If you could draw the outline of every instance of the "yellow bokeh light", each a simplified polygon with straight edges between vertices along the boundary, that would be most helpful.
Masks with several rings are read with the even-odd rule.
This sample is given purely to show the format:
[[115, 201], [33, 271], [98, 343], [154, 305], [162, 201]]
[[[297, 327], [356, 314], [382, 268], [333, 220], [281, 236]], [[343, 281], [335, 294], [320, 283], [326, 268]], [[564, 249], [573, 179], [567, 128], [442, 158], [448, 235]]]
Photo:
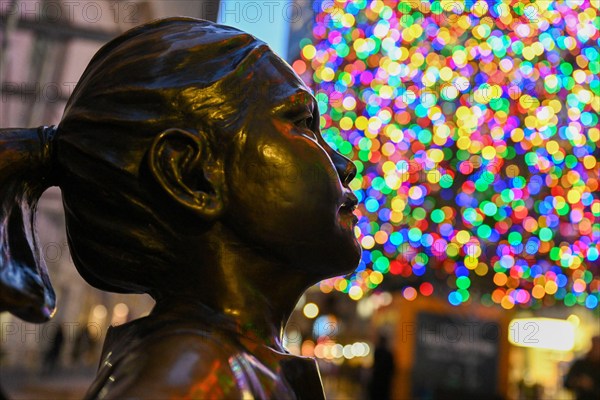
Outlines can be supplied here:
[[357, 286], [352, 286], [349, 291], [349, 297], [353, 300], [357, 301], [358, 300], [363, 297], [363, 292], [361, 288]]
[[465, 230], [460, 230], [456, 235], [456, 239], [460, 244], [464, 244], [468, 242], [469, 241], [471, 236], [470, 236], [469, 232]]
[[551, 295], [556, 293], [558, 289], [556, 282], [552, 281], [547, 281], [545, 285], [545, 290], [547, 294], [551, 294]]
[[316, 48], [312, 45], [307, 45], [302, 49], [302, 53], [305, 58], [309, 60], [314, 58], [316, 54]]
[[303, 310], [303, 314], [309, 319], [313, 319], [319, 314], [319, 310], [318, 306], [314, 303], [308, 303], [304, 306]]

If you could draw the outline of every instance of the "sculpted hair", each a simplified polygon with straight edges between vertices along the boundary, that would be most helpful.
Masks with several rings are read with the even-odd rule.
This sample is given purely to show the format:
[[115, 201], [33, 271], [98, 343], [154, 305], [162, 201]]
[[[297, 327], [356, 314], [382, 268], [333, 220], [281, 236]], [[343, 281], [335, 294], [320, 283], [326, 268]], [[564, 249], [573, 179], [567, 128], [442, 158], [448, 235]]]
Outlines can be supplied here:
[[[165, 129], [178, 128], [195, 132], [202, 130], [208, 138], [210, 147], [219, 154], [225, 154], [239, 130], [249, 96], [239, 92], [248, 85], [240, 85], [241, 80], [248, 80], [249, 65], [256, 63], [269, 49], [266, 45], [252, 36], [233, 28], [191, 18], [178, 17], [155, 21], [130, 30], [102, 47], [88, 65], [66, 106], [64, 115], [56, 130], [53, 163], [54, 183], [62, 188], [69, 244], [75, 265], [82, 276], [95, 287], [115, 292], [160, 294], [162, 287], [161, 276], [176, 267], [176, 244], [183, 228], [177, 224], [177, 212], [162, 212], [155, 207], [157, 200], [149, 182], [146, 158], [154, 138]], [[12, 274], [12, 269], [36, 271], [40, 285], [51, 291], [30, 223], [37, 199], [50, 184], [35, 169], [31, 159], [39, 139], [33, 140], [36, 130], [21, 130], [3, 134], [0, 152], [0, 177], [14, 182], [14, 188], [2, 185], [2, 273]], [[13, 236], [11, 228], [22, 219], [28, 221]], [[21, 255], [24, 242], [29, 250]], [[17, 210], [20, 203], [25, 211]]]
[[0, 311], [10, 311], [24, 320], [35, 322], [41, 322], [50, 318], [55, 308], [55, 296], [48, 277], [45, 262], [38, 246], [38, 239], [34, 228], [35, 222], [35, 212], [38, 200], [42, 193], [52, 185], [52, 170], [51, 165], [52, 151], [50, 145], [54, 129], [42, 127], [37, 129], [0, 129]]

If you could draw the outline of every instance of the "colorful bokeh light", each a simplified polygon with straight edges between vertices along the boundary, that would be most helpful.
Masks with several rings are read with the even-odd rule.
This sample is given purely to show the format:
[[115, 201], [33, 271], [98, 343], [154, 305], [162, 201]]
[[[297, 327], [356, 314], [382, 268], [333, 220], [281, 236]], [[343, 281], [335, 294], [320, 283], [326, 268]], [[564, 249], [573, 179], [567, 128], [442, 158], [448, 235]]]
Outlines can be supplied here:
[[599, 4], [584, 0], [523, 2], [326, 0], [314, 2], [316, 16], [312, 37], [301, 41], [301, 57], [292, 66], [315, 91], [320, 112], [323, 135], [331, 146], [355, 161], [359, 172], [351, 186], [361, 201], [356, 234], [364, 250], [360, 266], [354, 276], [329, 279], [320, 284], [323, 292], [342, 291], [356, 300], [392, 276], [404, 280], [403, 297], [412, 301], [416, 296], [443, 295], [454, 305], [472, 301], [509, 308], [559, 304], [597, 308], [600, 297], [600, 269], [599, 127], [600, 95]]

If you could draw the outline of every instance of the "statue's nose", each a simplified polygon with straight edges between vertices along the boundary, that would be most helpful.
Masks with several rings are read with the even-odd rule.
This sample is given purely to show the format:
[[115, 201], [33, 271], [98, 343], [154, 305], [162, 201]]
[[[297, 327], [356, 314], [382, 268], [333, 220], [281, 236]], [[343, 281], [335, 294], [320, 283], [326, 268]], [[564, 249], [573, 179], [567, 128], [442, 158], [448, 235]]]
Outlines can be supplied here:
[[333, 162], [342, 182], [344, 186], [348, 186], [351, 181], [353, 180], [357, 173], [356, 165], [348, 158], [337, 152], [333, 152]]

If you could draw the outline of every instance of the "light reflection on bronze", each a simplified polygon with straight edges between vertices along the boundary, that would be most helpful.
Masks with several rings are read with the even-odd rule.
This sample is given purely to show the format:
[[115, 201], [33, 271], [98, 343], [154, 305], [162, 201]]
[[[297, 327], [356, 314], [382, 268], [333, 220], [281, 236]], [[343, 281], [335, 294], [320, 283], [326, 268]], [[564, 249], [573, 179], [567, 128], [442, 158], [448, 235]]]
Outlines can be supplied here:
[[[88, 399], [153, 398], [285, 398], [316, 399], [324, 397], [315, 360], [291, 355], [282, 347], [282, 332], [297, 300], [307, 287], [325, 278], [350, 272], [358, 262], [361, 251], [353, 232], [355, 199], [347, 186], [356, 173], [353, 163], [329, 147], [320, 135], [318, 111], [310, 91], [292, 69], [262, 42], [238, 30], [191, 18], [170, 18], [139, 27], [106, 44], [91, 61], [69, 101], [55, 139], [53, 154], [35, 158], [39, 142], [34, 130], [2, 130], [0, 137], [0, 179], [14, 189], [2, 187], [3, 215], [16, 208], [26, 214], [46, 187], [54, 183], [62, 188], [69, 241], [76, 267], [89, 283], [103, 290], [150, 294], [158, 301], [150, 316], [109, 329], [97, 378], [87, 394]], [[39, 261], [16, 249], [23, 248], [36, 255], [36, 244], [24, 240], [28, 225], [20, 223], [1, 231], [12, 238], [5, 245], [0, 272], [17, 269], [39, 284], [30, 314], [19, 311], [19, 295], [26, 297], [33, 290], [2, 274], [2, 308], [37, 321], [49, 316], [38, 311], [54, 305], [43, 295], [51, 291]]]

